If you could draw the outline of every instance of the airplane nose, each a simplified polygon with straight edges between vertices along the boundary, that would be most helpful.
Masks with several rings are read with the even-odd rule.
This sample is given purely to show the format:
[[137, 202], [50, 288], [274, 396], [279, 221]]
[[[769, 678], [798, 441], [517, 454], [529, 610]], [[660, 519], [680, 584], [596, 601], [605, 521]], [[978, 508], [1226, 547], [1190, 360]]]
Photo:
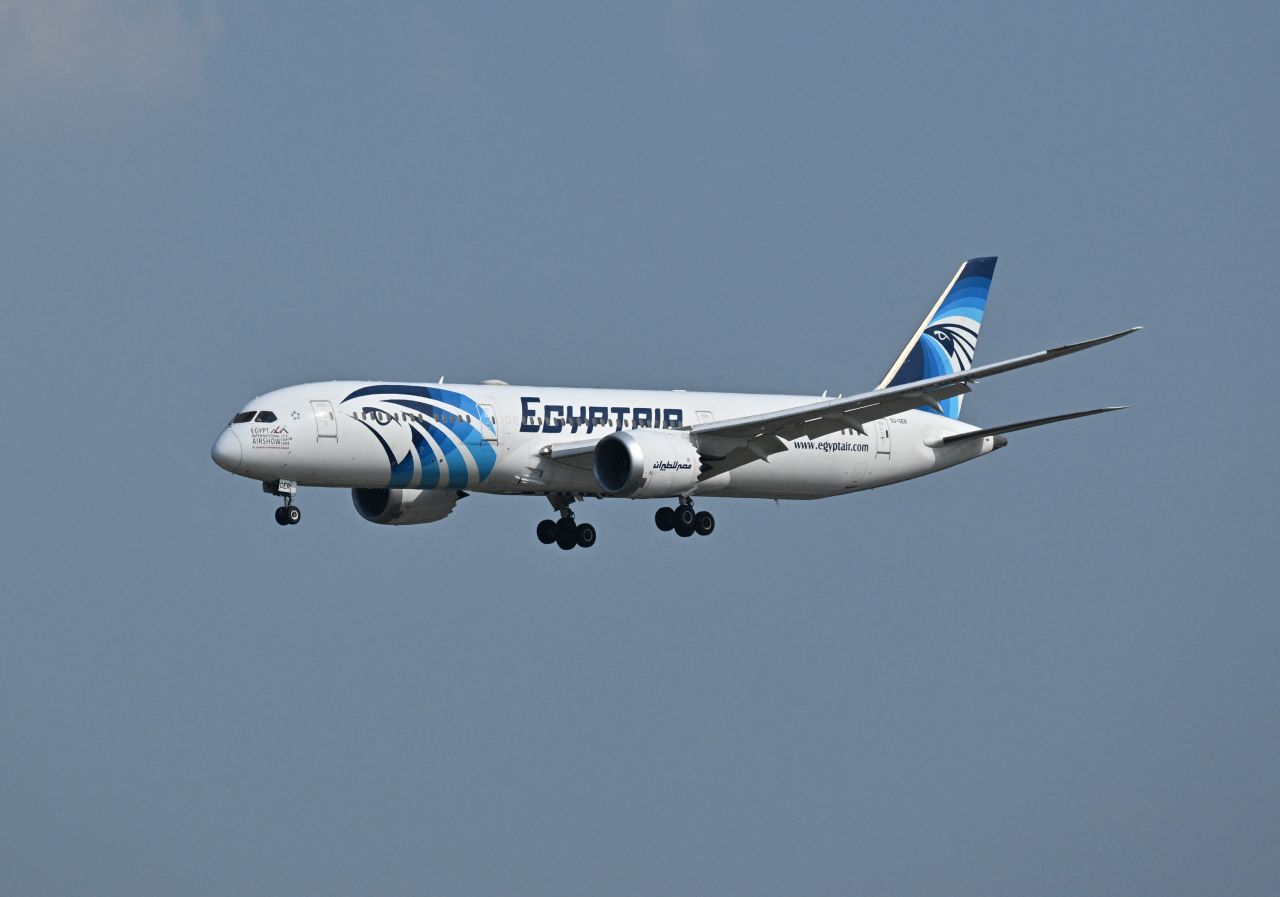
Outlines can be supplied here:
[[212, 448], [211, 455], [216, 464], [226, 470], [235, 473], [240, 466], [242, 459], [242, 448], [239, 438], [230, 428], [224, 430], [217, 438]]

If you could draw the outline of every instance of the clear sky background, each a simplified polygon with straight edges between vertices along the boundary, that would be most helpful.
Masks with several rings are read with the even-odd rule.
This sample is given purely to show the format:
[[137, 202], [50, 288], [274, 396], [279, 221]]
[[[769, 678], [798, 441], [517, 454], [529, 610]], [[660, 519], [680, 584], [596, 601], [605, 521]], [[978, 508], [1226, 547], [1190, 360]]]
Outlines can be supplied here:
[[[1280, 17], [1274, 3], [864, 4], [414, 4], [0, 1], [0, 369], [6, 386], [0, 543], [0, 894], [11, 895], [1039, 895], [1273, 895], [1280, 891], [1280, 700], [1275, 393]], [[1131, 411], [1020, 434], [999, 454], [911, 484], [812, 504], [705, 500], [720, 524], [713, 538], [678, 540], [653, 528], [653, 503], [593, 502], [579, 513], [601, 532], [596, 549], [564, 553], [535, 542], [543, 499], [469, 497], [444, 524], [386, 529], [359, 520], [345, 491], [303, 490], [304, 524], [282, 530], [256, 484], [222, 473], [207, 456], [219, 428], [255, 393], [310, 379], [371, 378], [814, 393], [873, 387], [963, 258], [999, 254], [979, 363], [1143, 323], [1146, 332], [1060, 362], [982, 382], [964, 409], [981, 426], [1120, 402]]]

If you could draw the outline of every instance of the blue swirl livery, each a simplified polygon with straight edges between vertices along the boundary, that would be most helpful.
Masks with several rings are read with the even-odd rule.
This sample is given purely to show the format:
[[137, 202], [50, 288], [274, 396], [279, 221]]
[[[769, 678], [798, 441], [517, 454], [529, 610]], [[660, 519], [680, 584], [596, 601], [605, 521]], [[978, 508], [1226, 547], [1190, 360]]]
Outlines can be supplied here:
[[[996, 262], [996, 256], [969, 259], [961, 267], [878, 388], [897, 386], [930, 378], [964, 372], [971, 368]], [[939, 413], [953, 419], [959, 419], [962, 395], [940, 400], [940, 409], [922, 405], [921, 410]]]
[[361, 424], [378, 440], [386, 454], [390, 470], [388, 488], [463, 489], [482, 483], [492, 471], [496, 461], [496, 454], [491, 442], [496, 436], [495, 423], [475, 401], [465, 394], [439, 387], [410, 384], [379, 384], [356, 389], [341, 401], [341, 411]]

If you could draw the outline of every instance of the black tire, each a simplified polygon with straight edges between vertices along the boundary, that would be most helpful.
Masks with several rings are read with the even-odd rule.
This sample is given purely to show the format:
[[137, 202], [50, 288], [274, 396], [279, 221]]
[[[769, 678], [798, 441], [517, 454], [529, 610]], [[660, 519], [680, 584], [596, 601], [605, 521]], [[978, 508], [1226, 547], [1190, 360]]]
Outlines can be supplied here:
[[692, 530], [696, 516], [693, 508], [689, 505], [681, 505], [674, 510], [674, 522], [677, 530], [682, 526]]
[[694, 528], [697, 533], [702, 536], [710, 535], [715, 530], [715, 519], [708, 511], [699, 512], [695, 515]]
[[660, 507], [655, 514], [655, 522], [657, 527], [660, 531], [667, 532], [673, 530], [675, 523], [675, 510], [669, 507]]
[[679, 537], [686, 538], [692, 536], [695, 531], [692, 524], [686, 526], [677, 521], [674, 530]]
[[275, 509], [275, 520], [280, 526], [290, 525], [286, 515], [286, 508], [282, 506]]
[[536, 531], [538, 540], [543, 544], [548, 545], [556, 542], [556, 522], [548, 518], [538, 522]]
[[563, 517], [554, 522], [554, 534], [557, 542], [563, 539], [567, 539], [571, 542], [576, 541], [576, 523], [572, 517]]
[[556, 544], [563, 550], [570, 550], [577, 545], [576, 529], [567, 534], [558, 532], [556, 536]]
[[289, 505], [284, 509], [287, 522], [290, 525], [295, 525], [300, 522], [301, 516], [300, 508], [295, 505]]
[[597, 536], [595, 527], [588, 523], [582, 523], [577, 526], [576, 533], [576, 543], [578, 547], [589, 548], [593, 546], [596, 542]]

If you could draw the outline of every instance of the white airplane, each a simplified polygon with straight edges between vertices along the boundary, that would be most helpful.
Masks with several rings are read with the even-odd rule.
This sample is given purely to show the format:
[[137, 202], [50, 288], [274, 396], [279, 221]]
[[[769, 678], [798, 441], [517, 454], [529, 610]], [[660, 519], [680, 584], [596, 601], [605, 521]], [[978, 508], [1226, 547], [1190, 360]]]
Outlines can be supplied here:
[[297, 385], [266, 393], [247, 403], [215, 440], [212, 459], [232, 474], [262, 481], [264, 491], [284, 499], [275, 516], [281, 525], [296, 524], [302, 515], [293, 498], [299, 485], [350, 488], [357, 513], [372, 523], [401, 525], [433, 522], [447, 517], [467, 492], [545, 496], [559, 517], [537, 523], [538, 540], [566, 550], [595, 544], [594, 526], [577, 522], [571, 504], [589, 497], [676, 500], [655, 513], [657, 528], [683, 536], [712, 534], [716, 522], [709, 512], [693, 510], [694, 497], [814, 499], [862, 491], [933, 473], [990, 453], [1006, 445], [1005, 433], [1118, 409], [1117, 405], [982, 429], [959, 420], [962, 397], [978, 379], [1061, 357], [1136, 332], [1140, 327], [976, 368], [972, 363], [996, 260], [989, 256], [964, 262], [878, 387], [870, 392], [834, 397], [512, 386], [496, 379], [470, 385], [338, 381]]

